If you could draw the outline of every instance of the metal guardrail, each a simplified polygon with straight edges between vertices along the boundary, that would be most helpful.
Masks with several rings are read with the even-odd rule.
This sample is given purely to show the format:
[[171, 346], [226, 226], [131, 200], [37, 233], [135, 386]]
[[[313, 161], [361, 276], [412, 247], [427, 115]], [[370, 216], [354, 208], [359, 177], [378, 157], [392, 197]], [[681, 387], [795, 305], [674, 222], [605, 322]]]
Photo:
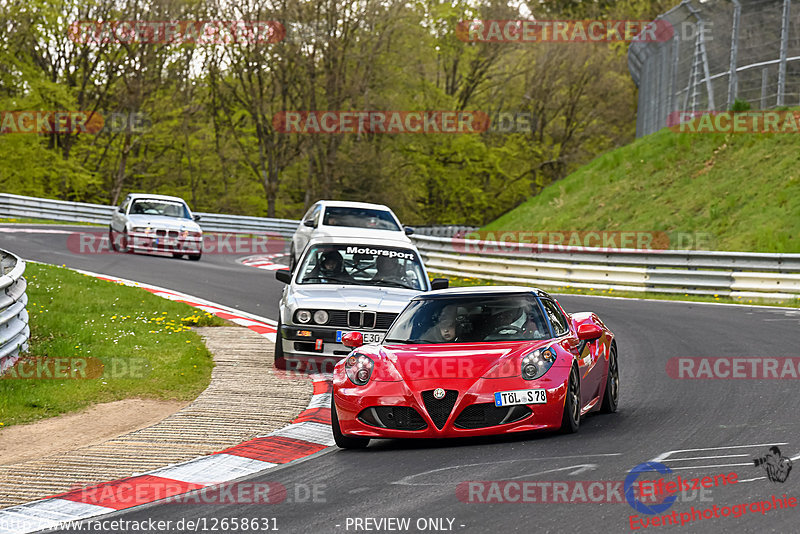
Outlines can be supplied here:
[[479, 230], [479, 228], [474, 226], [450, 225], [440, 225], [438, 226], [413, 226], [415, 234], [440, 237], [453, 237], [457, 235], [462, 235]]
[[513, 252], [507, 252], [508, 244], [465, 239], [416, 235], [411, 237], [420, 251], [428, 269], [441, 274], [551, 287], [595, 288], [642, 292], [727, 296], [731, 297], [789, 299], [800, 298], [800, 254], [780, 254], [733, 252], [620, 249], [610, 251], [585, 247], [569, 247], [568, 252], [557, 246], [522, 244], [516, 245]]
[[[609, 250], [596, 248], [519, 244], [514, 252], [503, 252], [505, 244], [497, 243], [487, 247], [485, 241], [478, 247], [475, 241], [458, 237], [476, 230], [470, 226], [415, 227], [416, 233], [411, 236], [430, 270], [447, 275], [479, 278], [497, 281], [532, 284], [544, 287], [565, 287], [605, 289], [663, 293], [714, 295], [745, 298], [750, 297], [785, 299], [800, 298], [800, 254], [777, 254], [737, 252], [622, 249]], [[107, 224], [115, 207], [53, 200], [0, 193], [0, 217], [27, 217], [76, 222], [91, 222]], [[264, 232], [290, 238], [300, 221], [219, 214], [199, 213], [203, 230], [235, 233]]]
[[25, 270], [25, 262], [14, 254], [0, 249], [0, 305], [0, 375], [16, 362], [22, 352], [28, 350], [28, 341], [30, 336], [29, 317], [26, 308], [28, 298], [25, 292], [27, 284], [23, 274]]
[[[104, 205], [56, 200], [8, 194], [0, 194], [0, 217], [19, 217], [43, 219], [70, 222], [81, 222], [103, 224], [108, 224], [116, 207]], [[284, 237], [291, 237], [300, 221], [285, 219], [275, 219], [234, 215], [194, 212], [201, 217], [200, 226], [204, 231], [242, 233], [249, 232], [274, 233]]]

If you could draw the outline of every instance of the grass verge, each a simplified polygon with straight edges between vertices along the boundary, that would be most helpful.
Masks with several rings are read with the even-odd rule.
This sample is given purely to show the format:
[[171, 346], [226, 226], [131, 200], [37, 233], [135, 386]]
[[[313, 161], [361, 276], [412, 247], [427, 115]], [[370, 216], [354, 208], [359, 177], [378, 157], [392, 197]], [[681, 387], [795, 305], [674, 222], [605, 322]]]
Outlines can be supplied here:
[[[703, 236], [701, 248], [726, 251], [783, 252], [800, 252], [800, 173], [798, 166], [797, 136], [789, 134], [722, 134], [678, 133], [665, 129], [601, 156], [565, 178], [547, 187], [539, 194], [486, 226], [485, 231], [525, 231], [530, 232], [603, 231], [664, 232], [670, 236], [670, 248], [695, 248], [689, 240], [690, 236]], [[687, 240], [675, 239], [683, 235]]]
[[28, 285], [31, 338], [31, 350], [0, 378], [0, 427], [29, 422], [79, 410], [94, 404], [135, 397], [171, 400], [191, 400], [206, 388], [210, 380], [213, 358], [197, 333], [191, 331], [191, 326], [214, 326], [226, 324], [224, 320], [183, 304], [158, 297], [140, 289], [98, 279], [60, 267], [28, 263], [25, 275]]

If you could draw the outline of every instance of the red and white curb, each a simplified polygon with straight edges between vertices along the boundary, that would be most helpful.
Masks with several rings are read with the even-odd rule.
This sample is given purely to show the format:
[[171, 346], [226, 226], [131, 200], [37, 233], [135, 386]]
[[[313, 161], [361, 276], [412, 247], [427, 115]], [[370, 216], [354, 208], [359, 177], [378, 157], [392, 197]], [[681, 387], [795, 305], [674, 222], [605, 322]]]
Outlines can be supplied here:
[[274, 261], [289, 255], [285, 253], [281, 253], [278, 254], [250, 256], [237, 260], [242, 264], [248, 266], [266, 270], [273, 270], [287, 269], [288, 265], [281, 264]]
[[[63, 528], [67, 522], [82, 520], [224, 484], [257, 473], [290, 463], [318, 452], [334, 444], [330, 423], [331, 374], [310, 375], [313, 385], [313, 394], [308, 406], [288, 426], [213, 454], [130, 477], [74, 490], [37, 501], [0, 510], [0, 534], [13, 533], [23, 534], [56, 527]], [[170, 290], [104, 275], [79, 271], [102, 279], [139, 287], [162, 297], [186, 303], [245, 326], [269, 338], [269, 333], [265, 331], [269, 327], [274, 341], [275, 326], [272, 321]]]

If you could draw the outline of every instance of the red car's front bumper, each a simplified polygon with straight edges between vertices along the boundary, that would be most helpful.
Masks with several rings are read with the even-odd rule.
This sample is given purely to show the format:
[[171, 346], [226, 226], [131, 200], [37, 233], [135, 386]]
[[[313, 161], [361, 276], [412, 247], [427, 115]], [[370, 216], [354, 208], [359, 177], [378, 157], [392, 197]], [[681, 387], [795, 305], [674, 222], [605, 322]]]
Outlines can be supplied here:
[[[361, 387], [353, 385], [342, 371], [334, 374], [333, 393], [341, 430], [344, 435], [372, 438], [446, 438], [490, 435], [546, 429], [555, 429], [561, 426], [566, 390], [566, 384], [570, 368], [553, 366], [541, 379], [528, 381], [518, 377], [490, 379], [424, 379], [412, 381], [381, 381], [373, 380]], [[493, 410], [495, 392], [542, 388], [547, 390], [547, 403], [524, 405], [532, 412], [526, 415], [511, 417], [512, 422], [497, 421], [503, 414]], [[414, 430], [384, 427], [376, 424], [375, 418], [365, 411], [372, 407], [402, 407], [413, 408], [427, 425], [424, 429]], [[445, 420], [442, 414], [448, 407], [431, 402], [431, 392], [437, 388], [457, 392], [457, 397]], [[471, 418], [463, 411], [473, 405], [482, 405], [470, 410]], [[438, 411], [439, 427], [430, 413]], [[481, 422], [481, 413], [486, 410], [485, 422]], [[381, 423], [385, 423], [385, 417], [376, 419]], [[364, 419], [372, 420], [369, 425]]]

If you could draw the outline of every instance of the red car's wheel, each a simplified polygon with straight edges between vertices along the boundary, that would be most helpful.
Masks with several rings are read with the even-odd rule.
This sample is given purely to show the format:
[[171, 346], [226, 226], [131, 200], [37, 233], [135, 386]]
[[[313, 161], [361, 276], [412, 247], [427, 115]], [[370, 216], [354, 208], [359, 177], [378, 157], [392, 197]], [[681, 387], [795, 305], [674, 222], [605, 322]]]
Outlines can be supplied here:
[[331, 395], [331, 423], [333, 435], [336, 445], [341, 448], [360, 449], [366, 448], [369, 445], [370, 438], [349, 437], [342, 434], [339, 424], [336, 408], [333, 399], [333, 395]]
[[604, 396], [600, 411], [603, 413], [611, 413], [616, 412], [618, 404], [619, 388], [619, 374], [617, 358], [617, 352], [616, 345], [612, 345], [610, 350], [608, 374]]
[[561, 427], [561, 431], [566, 434], [576, 433], [580, 423], [580, 387], [577, 369], [573, 366], [569, 376]]

